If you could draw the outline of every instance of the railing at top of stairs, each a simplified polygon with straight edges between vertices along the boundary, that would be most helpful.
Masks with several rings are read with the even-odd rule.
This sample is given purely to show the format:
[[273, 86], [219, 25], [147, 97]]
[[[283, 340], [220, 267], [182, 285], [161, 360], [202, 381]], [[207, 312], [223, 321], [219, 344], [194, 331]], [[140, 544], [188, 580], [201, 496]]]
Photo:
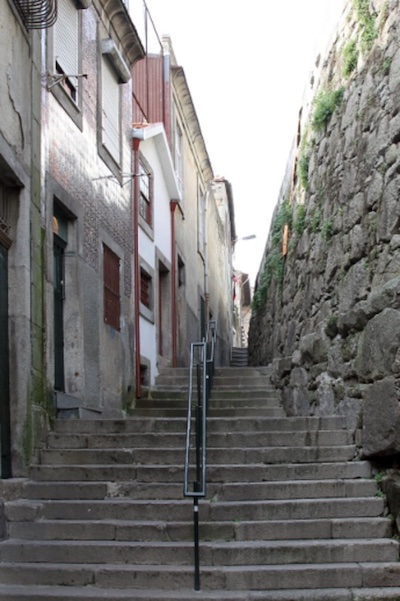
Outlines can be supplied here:
[[207, 447], [206, 447], [208, 402], [211, 395], [215, 365], [215, 351], [217, 335], [216, 321], [208, 321], [206, 338], [201, 342], [192, 343], [191, 347], [187, 412], [184, 482], [184, 496], [193, 498], [194, 550], [194, 587], [196, 591], [200, 590], [199, 532], [199, 499], [205, 497], [206, 489]]

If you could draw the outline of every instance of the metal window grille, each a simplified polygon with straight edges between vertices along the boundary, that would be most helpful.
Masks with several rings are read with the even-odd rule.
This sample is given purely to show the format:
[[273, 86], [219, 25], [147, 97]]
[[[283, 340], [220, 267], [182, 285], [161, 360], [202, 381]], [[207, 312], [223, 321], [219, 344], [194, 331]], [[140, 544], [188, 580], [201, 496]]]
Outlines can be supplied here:
[[103, 245], [104, 286], [104, 322], [117, 330], [120, 330], [120, 260], [118, 256], [105, 245]]
[[10, 229], [9, 212], [9, 201], [8, 197], [7, 190], [4, 186], [0, 185], [0, 230], [7, 234], [8, 234]]
[[141, 270], [141, 278], [140, 299], [142, 304], [146, 307], [150, 309], [151, 307], [151, 278], [148, 274]]
[[21, 18], [24, 24], [27, 29], [43, 29], [53, 26], [57, 19], [57, 0], [14, 0], [14, 3]]

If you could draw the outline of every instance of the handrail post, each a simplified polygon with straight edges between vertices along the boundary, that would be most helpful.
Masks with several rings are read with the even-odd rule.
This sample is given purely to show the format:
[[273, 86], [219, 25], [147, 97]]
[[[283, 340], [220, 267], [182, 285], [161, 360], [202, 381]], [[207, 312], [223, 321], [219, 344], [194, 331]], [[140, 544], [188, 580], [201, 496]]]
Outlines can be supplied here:
[[[194, 557], [194, 587], [195, 591], [200, 591], [200, 561], [199, 538], [199, 499], [206, 496], [206, 465], [207, 461], [206, 442], [208, 403], [213, 382], [216, 334], [216, 322], [208, 322], [207, 327], [207, 338], [200, 342], [191, 344], [189, 387], [186, 429], [186, 439], [184, 477], [184, 496], [193, 498]], [[192, 490], [189, 482], [191, 473], [194, 477]], [[195, 452], [195, 460], [191, 461], [191, 449]], [[194, 426], [192, 429], [192, 408], [194, 412]], [[197, 404], [194, 403], [194, 395], [197, 391]], [[210, 357], [208, 352], [211, 348]], [[192, 442], [194, 436], [194, 445]]]
[[200, 563], [199, 540], [199, 501], [198, 497], [193, 497], [193, 515], [194, 537], [194, 589], [199, 592], [200, 589]]

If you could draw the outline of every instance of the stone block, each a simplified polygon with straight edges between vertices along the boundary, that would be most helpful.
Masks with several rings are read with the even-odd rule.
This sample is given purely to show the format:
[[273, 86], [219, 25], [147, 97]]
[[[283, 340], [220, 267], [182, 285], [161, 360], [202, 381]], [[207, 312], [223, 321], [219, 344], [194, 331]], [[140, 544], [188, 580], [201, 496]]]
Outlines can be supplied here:
[[365, 457], [384, 456], [396, 454], [400, 451], [400, 416], [399, 393], [394, 377], [388, 377], [374, 383], [366, 389], [363, 410], [363, 454]]
[[397, 355], [400, 344], [400, 311], [389, 308], [387, 308], [369, 321], [362, 333], [355, 363], [355, 367], [358, 374], [364, 381], [369, 382], [391, 375], [397, 367]]

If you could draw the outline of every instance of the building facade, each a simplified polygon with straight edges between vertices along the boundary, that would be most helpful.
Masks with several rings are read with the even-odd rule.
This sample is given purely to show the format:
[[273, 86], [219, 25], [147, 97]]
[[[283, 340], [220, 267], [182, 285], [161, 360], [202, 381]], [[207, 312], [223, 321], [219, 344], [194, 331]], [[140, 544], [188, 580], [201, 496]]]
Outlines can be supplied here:
[[[183, 69], [175, 61], [170, 41], [160, 42], [161, 54], [153, 60], [128, 11], [127, 3], [120, 0], [44, 0], [6, 0], [0, 4], [0, 26], [2, 37], [0, 59], [0, 101], [2, 120], [0, 127], [0, 377], [1, 477], [24, 475], [54, 417], [122, 417], [142, 393], [142, 386], [153, 386], [160, 366], [188, 365], [190, 344], [203, 337], [208, 318], [219, 322], [218, 363], [229, 363], [232, 325], [230, 244], [232, 239], [233, 205], [226, 198], [217, 205], [212, 184], [214, 176]], [[149, 83], [162, 99], [138, 119], [137, 103]]]

